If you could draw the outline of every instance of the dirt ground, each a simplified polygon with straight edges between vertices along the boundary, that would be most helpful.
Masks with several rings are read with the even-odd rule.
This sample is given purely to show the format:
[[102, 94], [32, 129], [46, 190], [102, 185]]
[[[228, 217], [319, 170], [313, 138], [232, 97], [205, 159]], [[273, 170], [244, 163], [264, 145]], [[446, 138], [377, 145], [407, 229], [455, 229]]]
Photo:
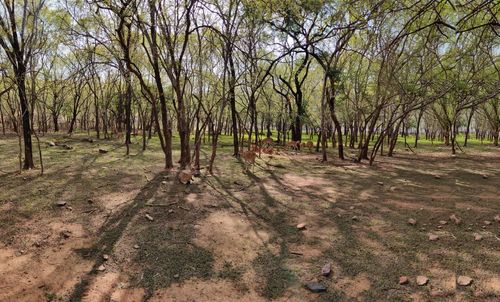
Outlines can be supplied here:
[[[494, 219], [500, 212], [500, 149], [491, 147], [474, 148], [452, 158], [447, 148], [435, 146], [423, 148], [416, 154], [401, 149], [393, 158], [379, 157], [375, 166], [334, 159], [326, 163], [319, 162], [317, 154], [282, 152], [278, 155], [263, 155], [247, 173], [242, 163], [230, 156], [230, 147], [220, 148], [215, 176], [206, 175], [205, 171], [189, 185], [179, 184], [174, 171], [167, 173], [162, 168], [162, 155], [157, 146], [142, 153], [138, 144], [134, 145], [130, 156], [124, 156], [124, 147], [117, 142], [100, 140], [92, 143], [83, 141], [83, 135], [72, 137], [54, 136], [42, 138], [46, 174], [40, 177], [37, 170], [16, 174], [16, 137], [0, 138], [0, 301], [241, 301], [500, 301], [500, 222]], [[326, 292], [312, 294], [303, 285], [314, 280], [326, 286]], [[463, 274], [473, 279], [471, 286], [458, 286], [455, 279]], [[49, 140], [71, 145], [71, 150], [45, 145]], [[426, 286], [418, 286], [415, 280], [419, 274], [430, 278]], [[328, 263], [332, 264], [330, 277], [321, 276], [321, 268]], [[399, 276], [408, 276], [409, 284], [399, 285]], [[457, 224], [448, 217], [453, 214], [461, 221]], [[299, 223], [306, 223], [304, 231], [296, 228]], [[57, 201], [66, 201], [66, 206], [56, 206]], [[430, 241], [429, 235], [438, 235], [438, 240]], [[410, 218], [417, 220], [415, 226], [408, 223]], [[109, 150], [104, 154], [98, 152], [99, 148]]]

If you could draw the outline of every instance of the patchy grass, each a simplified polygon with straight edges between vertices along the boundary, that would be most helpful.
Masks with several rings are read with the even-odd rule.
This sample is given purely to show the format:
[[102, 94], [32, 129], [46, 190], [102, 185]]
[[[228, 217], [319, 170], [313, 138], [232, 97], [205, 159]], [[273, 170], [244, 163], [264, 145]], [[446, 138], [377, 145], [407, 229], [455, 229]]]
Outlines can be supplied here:
[[[492, 218], [499, 213], [500, 149], [489, 146], [482, 146], [473, 140], [465, 152], [451, 158], [449, 147], [423, 142], [415, 154], [399, 145], [394, 158], [380, 157], [374, 166], [335, 160], [335, 150], [329, 150], [332, 161], [321, 163], [317, 154], [286, 152], [271, 156], [263, 155], [247, 173], [242, 162], [231, 157], [232, 148], [228, 145], [219, 149], [214, 176], [203, 175], [188, 187], [176, 182], [175, 171], [169, 173], [162, 170], [163, 154], [155, 138], [144, 153], [140, 147], [140, 138], [136, 137], [129, 156], [125, 156], [124, 146], [116, 141], [98, 140], [93, 143], [82, 141], [86, 134], [78, 134], [70, 138], [55, 134], [43, 137], [42, 142], [46, 174], [40, 177], [37, 170], [17, 174], [16, 137], [0, 137], [0, 283], [7, 287], [0, 295], [1, 301], [36, 300], [52, 298], [64, 301], [84, 301], [89, 297], [121, 299], [119, 295], [137, 294], [145, 300], [154, 300], [157, 294], [176, 292], [177, 297], [189, 296], [187, 292], [199, 287], [199, 301], [210, 301], [210, 296], [200, 296], [206, 292], [231, 300], [254, 301], [284, 300], [297, 301], [390, 301], [433, 300], [495, 301], [500, 295], [500, 224]], [[328, 287], [327, 293], [313, 294], [304, 289], [304, 283], [317, 280]], [[456, 287], [455, 280], [458, 275], [468, 275], [474, 279], [473, 285], [465, 288]], [[332, 263], [332, 275], [326, 279], [318, 274], [325, 263]], [[427, 275], [430, 279], [428, 286], [420, 287], [415, 284], [416, 275]], [[73, 146], [72, 151], [46, 145], [49, 140]], [[402, 274], [410, 277], [410, 285], [399, 286], [398, 279]], [[49, 274], [37, 273], [50, 271], [66, 277], [62, 283]], [[53, 205], [59, 198], [68, 202], [67, 207], [59, 208]], [[449, 218], [453, 213], [461, 219], [461, 224], [454, 224]], [[297, 230], [296, 225], [302, 222], [308, 224], [304, 231]], [[437, 242], [427, 240], [430, 233], [439, 235]], [[201, 152], [206, 158], [211, 150], [207, 144]], [[61, 238], [62, 231], [71, 231], [68, 239]], [[221, 144], [230, 144], [230, 137], [222, 137]], [[408, 225], [408, 218], [415, 218], [417, 225]], [[481, 241], [474, 241], [474, 233], [483, 236]], [[105, 154], [98, 153], [99, 147], [110, 151]], [[99, 265], [107, 265], [104, 272], [98, 271]], [[110, 255], [111, 260], [103, 261], [103, 254]], [[153, 222], [145, 218], [146, 213], [154, 218]], [[345, 150], [352, 156], [357, 150]]]

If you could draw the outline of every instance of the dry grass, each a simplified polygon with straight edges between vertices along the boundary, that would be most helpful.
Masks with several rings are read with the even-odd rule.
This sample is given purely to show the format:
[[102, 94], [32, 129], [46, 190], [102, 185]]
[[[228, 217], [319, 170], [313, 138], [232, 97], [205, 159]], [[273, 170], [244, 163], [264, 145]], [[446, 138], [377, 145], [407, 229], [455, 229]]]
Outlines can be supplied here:
[[[174, 175], [162, 171], [162, 154], [154, 141], [150, 150], [142, 153], [138, 145], [133, 146], [131, 156], [125, 158], [123, 146], [113, 141], [82, 142], [81, 135], [70, 139], [55, 135], [42, 139], [62, 141], [73, 146], [73, 150], [44, 146], [46, 175], [40, 177], [35, 170], [18, 176], [14, 171], [16, 164], [16, 138], [0, 138], [0, 272], [0, 301], [109, 301], [170, 300], [177, 301], [267, 301], [273, 299], [279, 301], [496, 301], [500, 296], [500, 224], [492, 218], [500, 212], [500, 150], [489, 147], [475, 147], [452, 158], [445, 149], [426, 145], [415, 154], [401, 149], [394, 158], [381, 157], [374, 167], [335, 160], [321, 164], [315, 154], [287, 152], [272, 156], [262, 155], [253, 171], [245, 171], [244, 164], [230, 156], [230, 147], [221, 148], [214, 176], [204, 175], [189, 186], [180, 185]], [[314, 279], [329, 287], [326, 293], [313, 294], [304, 289], [303, 284]], [[454, 284], [458, 275], [467, 275], [475, 279], [471, 287], [460, 288]], [[431, 280], [426, 287], [416, 286], [416, 275], [427, 275]], [[332, 263], [332, 276], [319, 277], [322, 265]], [[402, 274], [410, 277], [410, 285], [398, 286], [398, 279]], [[63, 199], [69, 203], [65, 208], [54, 207], [54, 201]], [[463, 221], [457, 226], [448, 219], [453, 213]], [[439, 240], [431, 242], [427, 239], [430, 233], [439, 235]], [[303, 221], [308, 227], [300, 232], [295, 226]], [[415, 227], [407, 223], [409, 217], [417, 220]], [[484, 238], [480, 241], [473, 240], [476, 232]], [[107, 267], [103, 273], [97, 270], [102, 263]], [[98, 148], [108, 149], [110, 153], [100, 154]], [[108, 262], [102, 259], [103, 254], [110, 254]], [[448, 220], [446, 225], [440, 226], [439, 220]], [[153, 217], [153, 221], [145, 219], [146, 213]], [[69, 239], [62, 236], [62, 232], [69, 232]]]

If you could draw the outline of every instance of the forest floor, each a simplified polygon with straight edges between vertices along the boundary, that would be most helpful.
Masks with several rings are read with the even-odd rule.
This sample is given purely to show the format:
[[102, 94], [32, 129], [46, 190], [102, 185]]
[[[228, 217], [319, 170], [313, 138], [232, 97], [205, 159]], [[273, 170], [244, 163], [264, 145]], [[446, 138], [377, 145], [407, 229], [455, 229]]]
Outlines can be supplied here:
[[[125, 149], [119, 142], [100, 140], [91, 143], [82, 140], [83, 134], [66, 139], [62, 135], [41, 137], [46, 174], [39, 177], [39, 170], [17, 173], [17, 137], [0, 137], [0, 301], [241, 301], [498, 301], [500, 296], [500, 222], [493, 217], [500, 214], [500, 149], [491, 147], [471, 148], [453, 158], [447, 148], [437, 145], [419, 148], [416, 155], [401, 148], [393, 158], [378, 157], [375, 166], [334, 159], [326, 163], [318, 162], [319, 154], [282, 152], [278, 155], [262, 155], [254, 168], [246, 172], [242, 163], [231, 156], [231, 147], [225, 146], [219, 150], [214, 177], [205, 174], [188, 186], [178, 183], [173, 170], [170, 174], [163, 170], [163, 156], [157, 145], [142, 153], [138, 142], [132, 146], [131, 156], [124, 156]], [[303, 286], [309, 281], [317, 281], [328, 287], [325, 293], [312, 293]], [[456, 280], [461, 274], [471, 277], [474, 282], [469, 286], [458, 286]], [[430, 278], [426, 286], [418, 286], [415, 280], [419, 274]], [[331, 263], [331, 276], [321, 277], [322, 266]], [[65, 143], [74, 149], [68, 150], [59, 146], [49, 147], [47, 141]], [[409, 284], [399, 286], [399, 276], [409, 277]], [[454, 214], [461, 220], [458, 225], [448, 218]], [[307, 224], [304, 230], [296, 229], [299, 223]], [[429, 235], [437, 235], [439, 240], [429, 241]], [[66, 206], [57, 206], [56, 201], [66, 201]], [[417, 220], [415, 226], [408, 223], [410, 218]], [[99, 148], [109, 150], [104, 155]]]

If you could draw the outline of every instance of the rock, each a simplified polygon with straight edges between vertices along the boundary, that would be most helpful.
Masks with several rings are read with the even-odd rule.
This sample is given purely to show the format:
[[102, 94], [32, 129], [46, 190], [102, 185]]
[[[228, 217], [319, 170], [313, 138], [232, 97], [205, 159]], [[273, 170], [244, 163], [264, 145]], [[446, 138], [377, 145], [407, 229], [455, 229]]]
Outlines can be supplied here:
[[181, 276], [179, 274], [175, 274], [173, 277], [177, 279]]
[[378, 185], [383, 186], [385, 184], [382, 182], [377, 182]]
[[162, 181], [163, 186], [164, 185], [167, 185], [167, 181]]
[[500, 215], [496, 215], [494, 218], [494, 221], [499, 222], [500, 222]]
[[479, 234], [475, 234], [474, 236], [474, 240], [477, 241], [483, 240], [482, 239], [483, 237]]
[[454, 214], [453, 214], [448, 218], [452, 221], [457, 225], [461, 223], [461, 219], [459, 218]]
[[448, 224], [447, 223], [447, 221], [441, 220], [440, 219], [439, 224], [444, 225]]
[[416, 281], [417, 285], [422, 286], [426, 286], [429, 281], [429, 279], [427, 277], [423, 276], [417, 276]]
[[488, 176], [486, 175], [482, 175], [483, 180], [484, 179], [488, 179]]
[[148, 214], [146, 214], [145, 217], [150, 221], [154, 221], [154, 218]]
[[102, 272], [102, 271], [106, 270], [106, 267], [104, 265], [100, 265], [97, 269], [97, 270]]
[[417, 221], [413, 218], [409, 218], [408, 220], [408, 224], [412, 225], [416, 225]]
[[399, 284], [401, 285], [405, 285], [409, 283], [409, 278], [406, 276], [400, 276], [399, 279]]
[[437, 241], [439, 238], [439, 236], [434, 234], [430, 234], [429, 237], [429, 241]]
[[136, 244], [132, 247], [135, 249], [139, 249], [140, 247], [140, 246]]
[[434, 178], [436, 179], [440, 179], [442, 178], [438, 175], [434, 175]]
[[93, 201], [92, 199], [88, 199], [87, 201], [90, 205], [91, 203], [92, 205]]
[[472, 278], [471, 278], [467, 276], [459, 276], [457, 279], [457, 284], [461, 286], [467, 286], [471, 285], [473, 281]]
[[350, 210], [354, 210], [356, 208], [354, 206], [350, 206], [349, 208]]
[[193, 171], [193, 177], [199, 178], [200, 176], [201, 178], [201, 171], [197, 169]]
[[444, 226], [440, 225], [436, 227], [439, 229], [442, 229], [443, 227]]
[[312, 292], [318, 293], [320, 292], [324, 292], [326, 291], [326, 287], [323, 284], [315, 282], [310, 282], [306, 284], [305, 287]]
[[109, 261], [109, 255], [105, 254], [103, 256], [103, 260], [107, 261], [108, 259]]
[[51, 147], [56, 146], [55, 142], [50, 141], [47, 143], [49, 147], [50, 145]]
[[179, 171], [178, 178], [180, 183], [184, 184], [188, 184], [191, 182], [193, 175], [191, 171], [189, 170], [184, 170], [180, 172]]
[[174, 210], [170, 209], [169, 211], [168, 209], [168, 213], [174, 213]]
[[306, 224], [305, 223], [301, 223], [296, 226], [298, 228], [296, 229], [302, 230], [306, 229]]
[[354, 217], [350, 218], [354, 221], [358, 221], [360, 219], [356, 216], [352, 216]]
[[56, 206], [61, 207], [63, 207], [67, 205], [67, 202], [62, 200], [60, 200], [56, 202]]
[[331, 273], [331, 263], [329, 263], [325, 264], [322, 268], [321, 273], [323, 276], [329, 276]]
[[484, 224], [486, 225], [490, 225], [493, 223], [490, 221], [486, 221], [488, 220], [484, 221]]
[[99, 153], [103, 154], [108, 153], [108, 150], [102, 149], [100, 147], [99, 152]]

